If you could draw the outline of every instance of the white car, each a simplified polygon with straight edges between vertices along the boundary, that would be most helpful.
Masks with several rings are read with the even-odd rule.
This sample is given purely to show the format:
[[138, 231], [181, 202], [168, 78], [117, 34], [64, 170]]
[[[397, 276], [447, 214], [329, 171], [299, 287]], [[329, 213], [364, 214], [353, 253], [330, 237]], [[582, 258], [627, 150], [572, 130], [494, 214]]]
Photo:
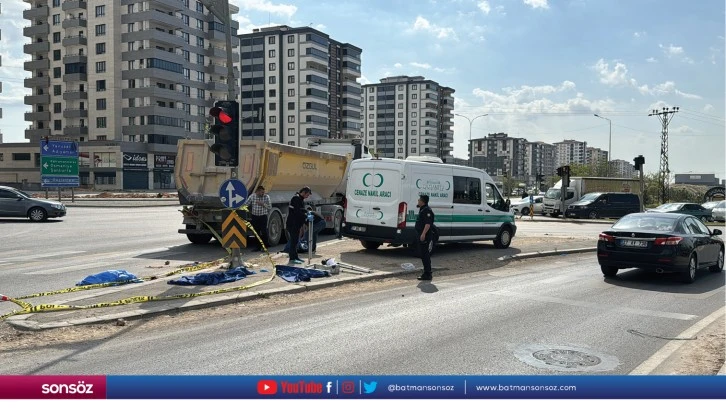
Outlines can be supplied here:
[[[524, 216], [529, 215], [530, 198], [526, 197], [520, 201], [516, 202], [510, 204], [510, 210], [516, 215], [520, 214]], [[543, 200], [544, 196], [534, 196], [534, 214], [543, 214]]]
[[712, 213], [711, 215], [714, 221], [718, 221], [722, 222], [726, 221], [726, 200], [722, 200], [714, 207], [712, 209]]

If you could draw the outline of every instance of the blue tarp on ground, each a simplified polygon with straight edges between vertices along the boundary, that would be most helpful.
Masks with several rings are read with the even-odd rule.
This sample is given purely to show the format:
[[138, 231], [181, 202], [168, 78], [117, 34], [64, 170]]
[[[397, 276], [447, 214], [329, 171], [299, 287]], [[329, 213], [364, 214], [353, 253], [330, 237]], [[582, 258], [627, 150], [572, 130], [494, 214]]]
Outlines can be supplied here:
[[324, 270], [312, 269], [291, 266], [281, 265], [276, 265], [276, 275], [289, 282], [294, 282], [309, 281], [313, 278], [317, 278], [330, 276], [329, 272]]
[[108, 270], [97, 274], [88, 276], [80, 282], [75, 285], [80, 286], [96, 284], [111, 283], [116, 283], [120, 284], [129, 283], [138, 283], [143, 281], [131, 273], [124, 270]]
[[231, 269], [225, 272], [201, 273], [191, 276], [183, 276], [178, 279], [168, 281], [168, 284], [183, 285], [214, 285], [232, 282], [242, 279], [249, 275], [255, 274], [256, 273], [243, 267], [236, 267], [238, 268]]

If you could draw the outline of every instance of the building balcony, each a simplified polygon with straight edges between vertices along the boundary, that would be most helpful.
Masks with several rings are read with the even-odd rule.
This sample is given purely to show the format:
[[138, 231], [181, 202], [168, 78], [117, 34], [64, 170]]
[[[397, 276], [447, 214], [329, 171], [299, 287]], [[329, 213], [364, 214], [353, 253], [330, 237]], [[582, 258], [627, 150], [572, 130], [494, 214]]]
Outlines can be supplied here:
[[122, 134], [127, 135], [159, 134], [178, 137], [187, 137], [190, 133], [183, 128], [159, 125], [127, 125], [122, 127]]
[[29, 26], [23, 28], [23, 35], [27, 37], [32, 37], [39, 36], [48, 35], [50, 31], [50, 27], [48, 23], [38, 24]]
[[155, 0], [155, 2], [154, 6], [157, 7], [169, 9], [171, 11], [179, 11], [183, 9], [183, 5], [181, 0]]
[[139, 98], [158, 98], [174, 100], [188, 99], [188, 97], [178, 90], [163, 88], [153, 85], [151, 86], [122, 89], [122, 99]]
[[215, 81], [211, 81], [206, 83], [206, 90], [209, 91], [214, 91], [225, 92], [228, 90], [228, 86], [226, 82]]
[[67, 0], [62, 2], [62, 10], [65, 11], [69, 11], [81, 9], [87, 9], [87, 3], [86, 1], [78, 0]]
[[28, 44], [24, 44], [23, 49], [25, 54], [46, 53], [50, 50], [50, 45], [46, 40], [41, 42], [35, 42]]
[[[226, 34], [227, 33], [216, 30], [210, 30], [210, 31], [206, 33], [206, 39], [210, 41], [226, 41]], [[233, 34], [233, 36], [236, 32], [236, 30]]]
[[41, 112], [25, 112], [24, 117], [25, 121], [31, 121], [29, 122], [40, 121], [49, 121], [50, 119], [50, 112], [48, 111], [43, 111]]
[[71, 125], [63, 127], [63, 131], [64, 135], [67, 137], [79, 136], [88, 135], [88, 127], [86, 126]]
[[67, 54], [63, 56], [62, 61], [64, 64], [79, 63], [87, 63], [87, 57], [86, 55], [78, 54]]
[[25, 130], [25, 138], [28, 139], [32, 139], [43, 138], [49, 136], [50, 136], [50, 129], [48, 128], [39, 128], [32, 126]]
[[183, 110], [175, 108], [163, 107], [155, 105], [147, 105], [149, 106], [130, 107], [122, 108], [122, 117], [134, 117], [161, 116], [188, 120], [191, 114], [186, 112]]
[[25, 95], [24, 98], [24, 104], [26, 105], [49, 104], [50, 102], [50, 95], [48, 94], [42, 94], [40, 95]]
[[188, 47], [189, 43], [181, 36], [173, 33], [169, 33], [167, 30], [153, 29], [146, 29], [122, 34], [121, 36], [122, 42], [141, 41], [148, 41], [165, 44], [172, 45], [176, 47]]
[[226, 77], [228, 73], [228, 70], [226, 66], [219, 65], [215, 64], [210, 64], [206, 66], [205, 67], [205, 73], [211, 75], [224, 76]]
[[62, 45], [65, 47], [80, 45], [85, 46], [87, 45], [87, 38], [84, 36], [79, 36], [81, 35], [77, 36], [68, 36], [62, 39]]
[[86, 91], [74, 90], [68, 90], [63, 92], [63, 100], [67, 101], [76, 100], [87, 100], [88, 98], [88, 94]]
[[47, 76], [38, 76], [30, 78], [24, 78], [24, 88], [32, 88], [41, 87], [48, 88], [50, 84], [50, 78]]
[[29, 9], [23, 11], [23, 19], [34, 21], [33, 20], [41, 18], [47, 18], [49, 15], [49, 7], [46, 5], [38, 7], [33, 7]]
[[86, 28], [87, 26], [87, 20], [83, 18], [70, 17], [65, 19], [62, 23], [62, 27], [65, 29], [76, 28]]
[[181, 19], [175, 16], [173, 12], [164, 12], [152, 9], [130, 14], [123, 14], [121, 17], [121, 23], [124, 24], [135, 23], [147, 21], [151, 23], [172, 28], [180, 28], [184, 25]]
[[85, 73], [75, 73], [71, 74], [64, 74], [62, 78], [64, 82], [68, 82], [81, 81], [86, 82], [87, 80], [87, 74]]
[[227, 53], [225, 48], [215, 47], [210, 45], [205, 49], [207, 50], [206, 55], [207, 56], [215, 58], [221, 58], [219, 59], [225, 58], [227, 57]]
[[50, 60], [43, 58], [45, 59], [38, 59], [24, 62], [24, 70], [29, 71], [44, 70], [48, 70], [50, 65]]
[[75, 118], [87, 118], [88, 116], [88, 111], [87, 109], [73, 108], [68, 108], [63, 111], [63, 117], [68, 119]]

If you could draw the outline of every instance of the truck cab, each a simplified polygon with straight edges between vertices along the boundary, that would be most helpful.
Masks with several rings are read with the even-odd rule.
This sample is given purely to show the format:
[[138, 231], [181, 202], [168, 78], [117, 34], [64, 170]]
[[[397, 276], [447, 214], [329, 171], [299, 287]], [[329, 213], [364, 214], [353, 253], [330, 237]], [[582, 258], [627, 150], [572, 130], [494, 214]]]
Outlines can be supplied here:
[[549, 188], [545, 195], [543, 202], [543, 214], [555, 217], [565, 213], [565, 209], [579, 198], [577, 183], [571, 182], [570, 187], [567, 188], [564, 207], [563, 208], [561, 199], [562, 189], [562, 181], [558, 181], [553, 188]]

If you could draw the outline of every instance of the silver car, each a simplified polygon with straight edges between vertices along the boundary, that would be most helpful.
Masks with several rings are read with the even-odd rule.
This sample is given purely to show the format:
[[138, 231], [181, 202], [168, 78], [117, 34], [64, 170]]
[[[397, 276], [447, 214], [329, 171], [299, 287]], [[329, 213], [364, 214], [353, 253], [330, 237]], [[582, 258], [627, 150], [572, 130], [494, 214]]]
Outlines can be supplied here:
[[38, 222], [46, 220], [48, 218], [62, 217], [66, 215], [66, 208], [64, 204], [55, 201], [32, 198], [29, 194], [11, 187], [0, 186], [0, 217], [15, 217], [28, 218], [32, 221]]
[[716, 206], [712, 208], [712, 213], [711, 215], [714, 220], [722, 222], [726, 221], [726, 200], [721, 200], [723, 201], [718, 202]]

